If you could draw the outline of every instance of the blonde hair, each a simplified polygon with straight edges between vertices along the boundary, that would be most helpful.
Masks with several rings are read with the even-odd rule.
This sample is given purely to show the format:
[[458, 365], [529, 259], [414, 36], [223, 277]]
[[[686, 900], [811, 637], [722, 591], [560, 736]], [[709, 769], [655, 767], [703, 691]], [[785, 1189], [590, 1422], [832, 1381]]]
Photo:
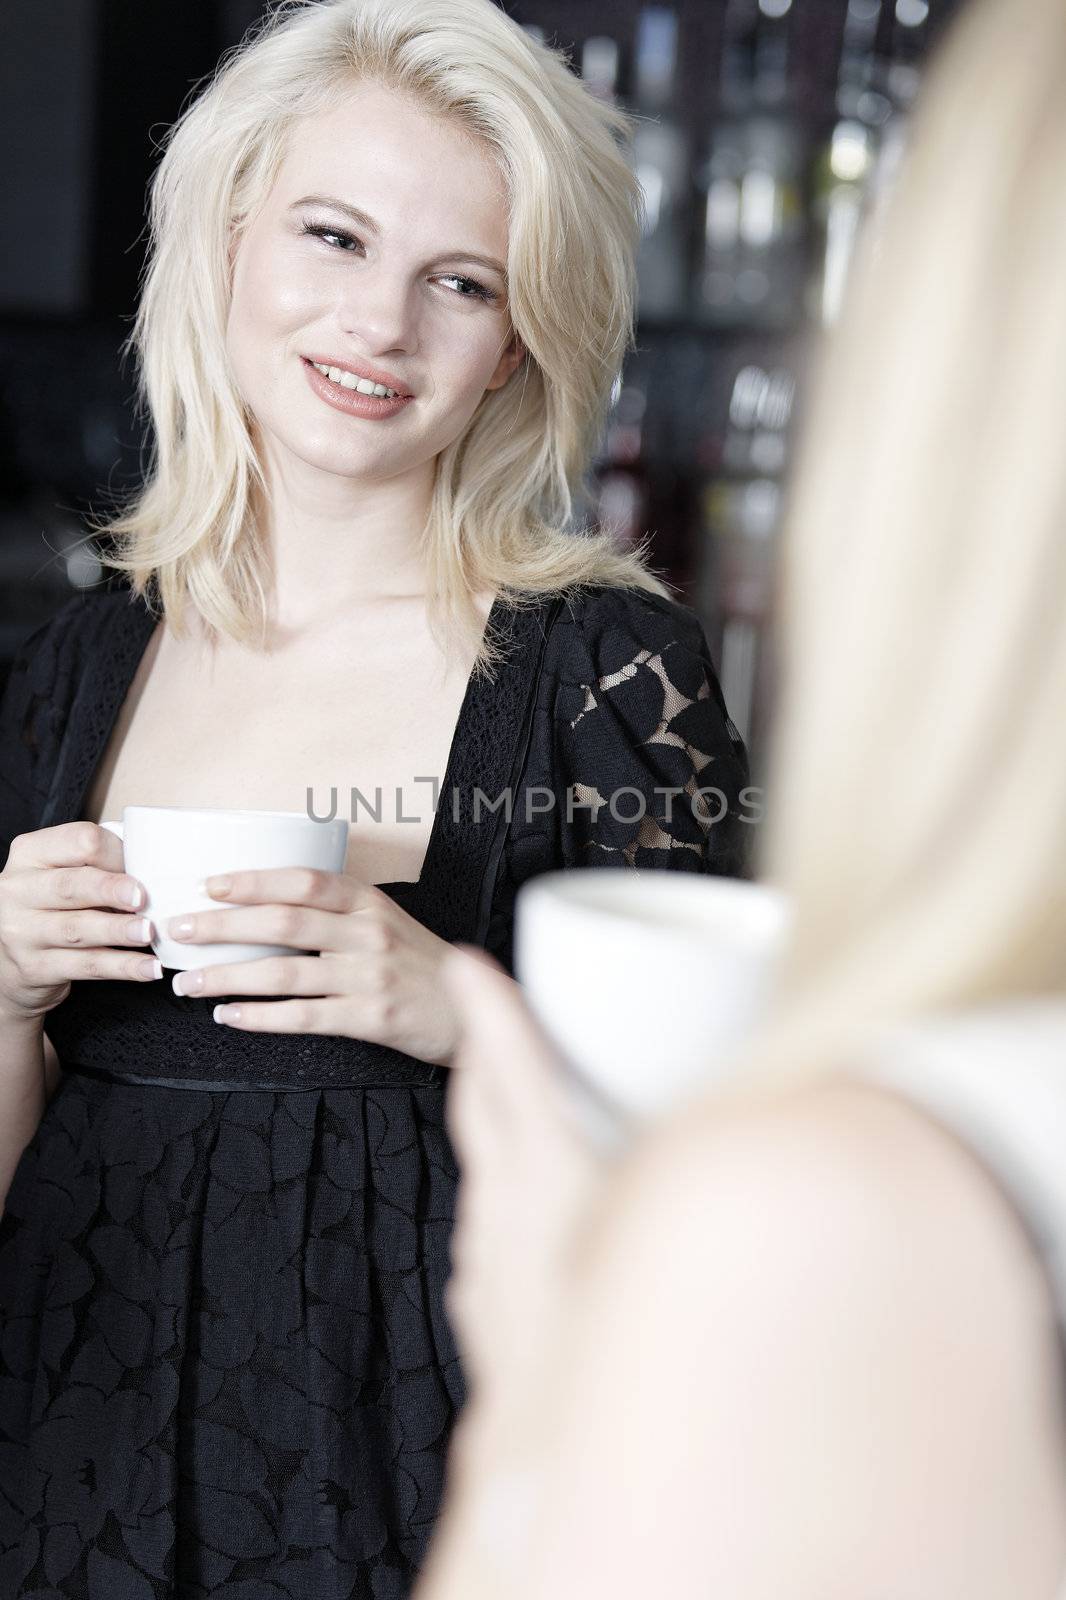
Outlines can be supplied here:
[[841, 323], [826, 350], [790, 502], [779, 583], [783, 696], [772, 754], [761, 872], [791, 895], [796, 923], [774, 1013], [749, 1062], [789, 1074], [846, 1053], [848, 1042], [883, 1021], [1066, 988], [1066, 461], [1061, 431], [1066, 410], [1066, 9], [1060, 0], [972, 0], [927, 77], [895, 191], [874, 234], [868, 234]]
[[[178, 636], [187, 599], [211, 628], [240, 642], [264, 633], [267, 605], [263, 548], [254, 513], [266, 483], [224, 349], [229, 290], [228, 236], [256, 216], [281, 166], [288, 132], [298, 120], [332, 106], [361, 79], [404, 91], [486, 143], [502, 170], [509, 201], [508, 277], [511, 321], [528, 353], [504, 386], [485, 395], [465, 432], [439, 455], [431, 508], [422, 537], [432, 630], [442, 648], [473, 653], [484, 630], [471, 596], [491, 588], [518, 607], [578, 584], [616, 584], [670, 597], [671, 591], [645, 564], [647, 539], [634, 551], [619, 550], [608, 532], [572, 529], [575, 490], [587, 473], [633, 333], [636, 252], [643, 214], [640, 188], [626, 157], [632, 119], [589, 93], [560, 53], [536, 42], [489, 0], [283, 0], [220, 62], [211, 82], [171, 127], [151, 188], [149, 261], [134, 325], [123, 349], [138, 356], [138, 392], [155, 428], [147, 480], [121, 515], [93, 526], [114, 543], [104, 565], [130, 573], [133, 592], [151, 599], [152, 586]], [[487, 635], [476, 655], [474, 672], [494, 667], [502, 653]]]

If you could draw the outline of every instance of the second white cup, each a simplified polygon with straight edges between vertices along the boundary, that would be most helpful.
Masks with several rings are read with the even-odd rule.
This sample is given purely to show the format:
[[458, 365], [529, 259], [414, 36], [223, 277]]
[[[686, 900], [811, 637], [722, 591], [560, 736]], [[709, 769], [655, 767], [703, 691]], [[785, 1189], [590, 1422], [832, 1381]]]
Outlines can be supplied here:
[[589, 869], [543, 874], [521, 887], [516, 900], [515, 974], [542, 1029], [557, 1048], [577, 1088], [582, 1122], [601, 1141], [614, 1144], [714, 1081], [725, 1061], [763, 1011], [787, 929], [786, 901], [779, 892], [763, 884], [667, 871]]

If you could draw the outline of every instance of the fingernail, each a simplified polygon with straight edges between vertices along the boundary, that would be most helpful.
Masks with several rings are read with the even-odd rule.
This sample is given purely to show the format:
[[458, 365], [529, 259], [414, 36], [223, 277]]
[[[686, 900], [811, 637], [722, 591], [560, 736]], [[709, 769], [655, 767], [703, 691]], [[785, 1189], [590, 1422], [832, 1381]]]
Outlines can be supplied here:
[[213, 1009], [212, 1015], [215, 1022], [220, 1023], [232, 1021], [239, 1021], [240, 1015], [240, 1008], [235, 1005], [217, 1004]]
[[144, 902], [144, 890], [139, 884], [132, 884], [123, 886], [120, 897], [124, 903], [136, 908], [141, 906]]
[[132, 942], [140, 944], [147, 943], [151, 935], [151, 920], [145, 917], [131, 919], [129, 926], [129, 937]]
[[170, 937], [180, 940], [189, 938], [193, 930], [193, 923], [191, 918], [171, 919], [168, 925], [168, 933]]
[[225, 896], [231, 889], [233, 879], [229, 876], [222, 875], [208, 877], [204, 882], [203, 889], [208, 896]]
[[203, 988], [204, 980], [203, 972], [200, 970], [178, 971], [172, 981], [173, 992], [178, 995], [189, 995], [197, 993]]
[[158, 959], [147, 959], [140, 964], [139, 971], [143, 977], [148, 978], [161, 979], [162, 975], [162, 965]]

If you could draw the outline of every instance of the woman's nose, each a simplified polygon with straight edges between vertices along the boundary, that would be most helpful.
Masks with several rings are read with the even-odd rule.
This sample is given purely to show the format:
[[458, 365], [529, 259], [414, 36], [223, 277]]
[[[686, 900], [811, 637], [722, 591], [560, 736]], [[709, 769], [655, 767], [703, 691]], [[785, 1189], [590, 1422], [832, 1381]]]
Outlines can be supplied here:
[[402, 275], [379, 264], [368, 264], [354, 278], [345, 295], [341, 316], [342, 327], [370, 353], [399, 348], [411, 349], [416, 338], [414, 298]]

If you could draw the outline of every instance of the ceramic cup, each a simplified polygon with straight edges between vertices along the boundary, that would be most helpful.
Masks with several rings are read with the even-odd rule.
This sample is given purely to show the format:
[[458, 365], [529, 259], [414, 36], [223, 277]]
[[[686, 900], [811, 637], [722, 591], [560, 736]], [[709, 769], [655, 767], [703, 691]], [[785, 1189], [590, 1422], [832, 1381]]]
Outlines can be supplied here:
[[121, 822], [103, 820], [100, 825], [115, 833], [123, 842], [124, 870], [144, 885], [148, 904], [137, 909], [155, 925], [151, 946], [164, 968], [182, 969], [259, 959], [270, 955], [291, 953], [287, 946], [225, 942], [198, 944], [174, 941], [165, 934], [169, 919], [178, 914], [218, 908], [233, 904], [198, 892], [197, 885], [209, 876], [244, 870], [300, 866], [331, 872], [343, 872], [348, 836], [347, 820], [317, 821], [303, 813], [132, 805], [124, 807]]
[[787, 929], [786, 903], [780, 892], [762, 884], [668, 871], [587, 869], [544, 874], [523, 885], [516, 896], [515, 973], [530, 1006], [578, 1090], [575, 1106], [586, 1129], [602, 1144], [616, 1144], [711, 1083], [763, 1010]]

